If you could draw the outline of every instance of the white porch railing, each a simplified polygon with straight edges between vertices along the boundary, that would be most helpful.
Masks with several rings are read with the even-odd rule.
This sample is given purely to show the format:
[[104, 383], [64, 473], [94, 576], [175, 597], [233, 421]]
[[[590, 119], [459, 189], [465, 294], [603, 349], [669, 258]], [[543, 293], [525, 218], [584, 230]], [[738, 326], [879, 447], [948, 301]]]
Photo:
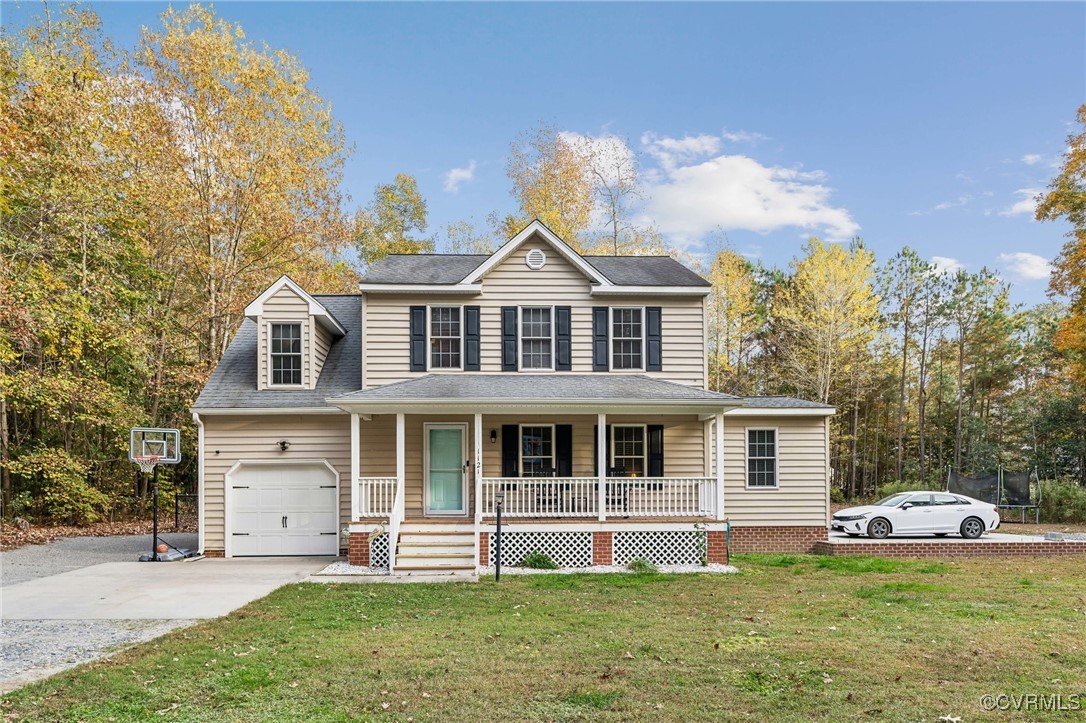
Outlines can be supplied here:
[[[487, 517], [495, 514], [497, 491], [504, 490], [503, 516], [514, 518], [599, 518], [599, 481], [597, 477], [549, 478], [482, 478], [482, 511]], [[642, 517], [713, 517], [715, 513], [715, 480], [711, 478], [622, 478], [606, 478], [603, 499], [605, 517], [631, 518]]]
[[378, 517], [387, 517], [391, 515], [395, 503], [396, 491], [396, 477], [381, 477], [379, 478], [361, 478], [357, 480], [358, 493], [357, 497], [358, 503], [357, 514], [359, 518]]

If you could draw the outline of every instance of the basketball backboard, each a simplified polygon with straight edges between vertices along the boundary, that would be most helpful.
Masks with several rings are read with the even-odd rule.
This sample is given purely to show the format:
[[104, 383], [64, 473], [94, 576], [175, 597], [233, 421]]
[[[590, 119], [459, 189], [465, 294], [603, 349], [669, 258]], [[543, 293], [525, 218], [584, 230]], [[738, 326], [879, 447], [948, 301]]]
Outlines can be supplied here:
[[178, 464], [180, 460], [180, 433], [178, 429], [155, 428], [131, 428], [130, 433], [130, 440], [129, 461], [136, 461], [136, 457], [157, 456], [157, 464]]

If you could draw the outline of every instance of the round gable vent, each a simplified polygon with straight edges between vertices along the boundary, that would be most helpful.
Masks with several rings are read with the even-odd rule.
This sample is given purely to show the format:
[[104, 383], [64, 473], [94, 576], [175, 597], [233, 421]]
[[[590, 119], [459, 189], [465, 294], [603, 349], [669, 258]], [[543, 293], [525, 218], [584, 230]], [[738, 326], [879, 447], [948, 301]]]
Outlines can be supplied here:
[[538, 270], [544, 267], [546, 260], [546, 256], [543, 250], [539, 249], [532, 249], [527, 254], [525, 258], [525, 262], [528, 267], [534, 270]]

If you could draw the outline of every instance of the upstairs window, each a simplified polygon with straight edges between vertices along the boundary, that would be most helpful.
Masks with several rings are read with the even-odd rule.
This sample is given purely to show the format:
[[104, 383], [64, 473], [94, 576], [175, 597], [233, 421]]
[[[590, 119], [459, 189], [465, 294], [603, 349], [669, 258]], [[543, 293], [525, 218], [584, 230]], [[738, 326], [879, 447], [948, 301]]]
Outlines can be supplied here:
[[772, 488], [777, 486], [777, 454], [776, 429], [747, 429], [748, 440], [747, 459], [749, 487]]
[[639, 308], [611, 308], [611, 339], [612, 369], [619, 370], [643, 370], [644, 333], [643, 309]]
[[521, 369], [549, 370], [553, 368], [553, 334], [552, 311], [550, 307], [541, 308], [521, 307], [520, 312], [520, 320], [521, 334], [520, 338], [521, 352]]
[[270, 335], [271, 386], [302, 386], [302, 357], [301, 324], [297, 323], [271, 323]]
[[430, 307], [430, 369], [461, 369], [462, 330], [460, 307]]

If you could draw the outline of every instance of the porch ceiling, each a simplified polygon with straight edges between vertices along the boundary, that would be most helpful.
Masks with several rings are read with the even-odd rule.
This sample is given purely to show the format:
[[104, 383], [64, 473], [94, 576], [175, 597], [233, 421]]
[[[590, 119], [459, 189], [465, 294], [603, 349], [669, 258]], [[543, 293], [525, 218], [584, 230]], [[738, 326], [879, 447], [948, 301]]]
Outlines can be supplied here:
[[599, 412], [690, 414], [717, 413], [747, 405], [744, 399], [641, 375], [613, 374], [460, 374], [432, 374], [367, 390], [361, 390], [329, 398], [327, 402], [347, 411], [366, 413], [473, 412], [508, 413], [512, 411], [535, 413], [557, 412], [594, 414]]

